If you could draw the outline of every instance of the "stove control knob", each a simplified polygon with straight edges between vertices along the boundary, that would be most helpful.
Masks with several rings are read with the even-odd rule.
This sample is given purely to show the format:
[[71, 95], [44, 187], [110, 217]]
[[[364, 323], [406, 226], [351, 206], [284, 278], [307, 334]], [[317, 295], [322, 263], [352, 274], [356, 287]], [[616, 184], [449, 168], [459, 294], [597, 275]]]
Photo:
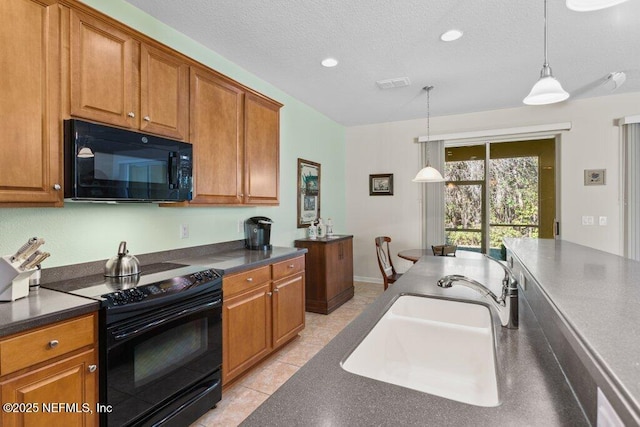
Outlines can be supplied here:
[[197, 281], [201, 281], [203, 278], [202, 274], [199, 272], [195, 273], [194, 272], [194, 277]]

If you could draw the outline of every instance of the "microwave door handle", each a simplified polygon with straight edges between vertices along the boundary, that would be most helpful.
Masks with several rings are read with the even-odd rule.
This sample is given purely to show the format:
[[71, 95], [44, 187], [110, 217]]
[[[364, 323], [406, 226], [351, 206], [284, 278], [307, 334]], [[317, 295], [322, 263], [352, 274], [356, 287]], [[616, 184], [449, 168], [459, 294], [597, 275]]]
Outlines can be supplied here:
[[170, 152], [168, 156], [168, 180], [169, 188], [173, 189], [179, 187], [178, 182], [178, 174], [179, 152]]

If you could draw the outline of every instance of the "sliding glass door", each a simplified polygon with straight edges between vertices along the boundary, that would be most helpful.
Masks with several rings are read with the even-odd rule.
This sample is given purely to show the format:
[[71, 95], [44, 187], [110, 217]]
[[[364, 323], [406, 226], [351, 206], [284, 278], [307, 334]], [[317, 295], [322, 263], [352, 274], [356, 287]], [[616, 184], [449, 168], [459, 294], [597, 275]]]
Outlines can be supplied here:
[[502, 256], [502, 238], [507, 237], [554, 237], [555, 209], [555, 140], [543, 140], [499, 143], [488, 143], [477, 145], [445, 148], [446, 155], [445, 168], [445, 228], [447, 243], [458, 245], [459, 249], [463, 249], [488, 253], [498, 258]]

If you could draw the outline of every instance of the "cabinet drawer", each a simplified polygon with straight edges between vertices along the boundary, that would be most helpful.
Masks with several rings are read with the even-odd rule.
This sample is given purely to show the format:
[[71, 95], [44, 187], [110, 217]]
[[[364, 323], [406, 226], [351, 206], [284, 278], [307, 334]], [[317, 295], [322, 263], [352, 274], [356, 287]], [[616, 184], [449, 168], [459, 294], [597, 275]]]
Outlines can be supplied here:
[[295, 258], [286, 260], [272, 265], [272, 277], [274, 281], [300, 272], [305, 269], [305, 256]]
[[85, 346], [93, 345], [96, 340], [94, 322], [94, 315], [90, 315], [48, 326], [10, 338], [0, 340], [0, 375], [4, 375], [56, 357]]
[[223, 290], [225, 299], [231, 296], [269, 281], [271, 278], [271, 273], [270, 266], [263, 267], [240, 273], [229, 276], [223, 276]]

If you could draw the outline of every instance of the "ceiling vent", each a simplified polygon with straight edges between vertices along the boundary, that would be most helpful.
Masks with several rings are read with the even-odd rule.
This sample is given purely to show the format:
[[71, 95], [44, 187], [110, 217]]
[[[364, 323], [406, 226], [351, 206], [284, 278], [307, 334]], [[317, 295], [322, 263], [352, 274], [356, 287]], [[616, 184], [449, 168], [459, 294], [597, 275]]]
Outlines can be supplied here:
[[377, 86], [381, 89], [388, 89], [402, 87], [410, 85], [410, 81], [408, 77], [403, 77], [399, 78], [396, 78], [376, 81]]

